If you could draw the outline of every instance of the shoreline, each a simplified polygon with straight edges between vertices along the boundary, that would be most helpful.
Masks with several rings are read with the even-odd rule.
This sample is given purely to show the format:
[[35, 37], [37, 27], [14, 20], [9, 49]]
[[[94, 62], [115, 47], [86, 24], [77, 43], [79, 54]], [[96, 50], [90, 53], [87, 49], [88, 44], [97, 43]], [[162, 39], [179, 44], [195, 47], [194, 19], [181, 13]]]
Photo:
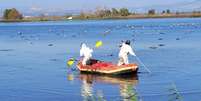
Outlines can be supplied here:
[[111, 16], [105, 17], [99, 18], [101, 17], [95, 17], [81, 18], [78, 16], [73, 16], [72, 15], [73, 19], [68, 19], [64, 16], [49, 16], [42, 18], [37, 17], [25, 18], [21, 20], [0, 20], [0, 22], [6, 23], [19, 22], [38, 22], [55, 21], [67, 21], [80, 20], [84, 20], [82, 21], [87, 20], [113, 20], [130, 19], [153, 19], [162, 18], [160, 19], [165, 18], [201, 18], [201, 13], [195, 14], [187, 14], [183, 13], [185, 14], [157, 14], [153, 15], [143, 14], [139, 14], [124, 16]]

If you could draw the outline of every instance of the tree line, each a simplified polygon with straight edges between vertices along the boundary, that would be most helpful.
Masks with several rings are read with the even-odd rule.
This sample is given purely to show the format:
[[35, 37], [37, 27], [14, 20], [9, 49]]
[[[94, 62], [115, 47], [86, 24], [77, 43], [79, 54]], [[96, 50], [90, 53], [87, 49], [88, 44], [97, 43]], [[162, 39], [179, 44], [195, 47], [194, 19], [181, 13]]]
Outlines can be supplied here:
[[23, 15], [16, 9], [14, 8], [10, 8], [12, 9], [6, 9], [4, 10], [3, 19], [8, 20], [19, 20], [23, 19]]
[[[133, 17], [138, 14], [137, 13], [131, 12], [126, 8], [119, 8], [121, 9], [113, 8], [109, 9], [103, 8], [98, 8], [93, 12], [81, 12], [79, 15], [75, 16], [74, 17], [78, 19], [85, 19], [102, 18], [100, 19], [105, 18], [116, 18], [114, 17], [119, 18], [117, 17], [123, 18], [127, 18], [125, 17], [131, 15], [131, 17]], [[3, 19], [7, 21], [24, 20], [23, 17], [22, 13], [20, 13], [17, 9], [13, 8], [9, 9], [5, 9], [3, 13]], [[157, 12], [157, 14], [155, 9], [150, 9], [146, 12], [148, 13], [140, 14], [141, 15], [147, 15], [149, 16], [150, 14], [152, 18], [152, 15], [163, 15], [165, 16], [167, 14], [175, 14], [179, 15], [180, 14], [184, 14], [189, 13], [187, 14], [192, 14], [192, 16], [194, 16], [193, 14], [197, 14], [196, 16], [200, 17], [201, 15], [201, 11], [184, 12], [174, 12], [176, 13], [170, 12], [172, 11], [168, 9], [161, 11], [163, 12]], [[39, 19], [45, 20], [42, 18], [47, 18], [48, 21], [49, 17], [48, 19], [49, 16], [37, 16], [41, 18]], [[62, 17], [58, 17], [63, 19]], [[34, 19], [34, 18], [35, 17], [31, 18]], [[66, 18], [65, 15], [64, 17]]]
[[131, 14], [127, 8], [121, 8], [119, 9], [113, 8], [111, 9], [96, 9], [96, 11], [92, 13], [82, 12], [80, 14], [80, 18], [103, 18], [107, 17], [122, 16], [127, 16]]

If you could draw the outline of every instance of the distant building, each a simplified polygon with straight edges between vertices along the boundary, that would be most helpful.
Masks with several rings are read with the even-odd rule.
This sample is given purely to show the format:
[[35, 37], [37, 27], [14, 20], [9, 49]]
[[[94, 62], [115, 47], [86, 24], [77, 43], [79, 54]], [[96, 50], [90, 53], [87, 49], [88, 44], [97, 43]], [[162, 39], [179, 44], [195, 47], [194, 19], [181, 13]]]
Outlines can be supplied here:
[[24, 16], [24, 18], [30, 18], [34, 16], [32, 16]]
[[74, 18], [71, 16], [66, 19], [71, 20]]

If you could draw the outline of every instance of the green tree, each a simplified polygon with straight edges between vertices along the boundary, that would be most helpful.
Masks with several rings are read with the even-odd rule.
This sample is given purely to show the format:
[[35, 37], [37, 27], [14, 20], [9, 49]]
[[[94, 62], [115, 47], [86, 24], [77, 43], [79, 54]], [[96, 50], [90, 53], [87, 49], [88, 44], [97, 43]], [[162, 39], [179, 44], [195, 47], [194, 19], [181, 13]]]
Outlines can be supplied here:
[[118, 10], [114, 8], [112, 8], [112, 15], [115, 16], [119, 14]]
[[170, 14], [171, 13], [169, 9], [167, 9], [166, 12], [168, 14]]
[[106, 17], [107, 16], [111, 16], [112, 12], [111, 11], [107, 9], [107, 10], [104, 11]]
[[106, 17], [111, 16], [111, 11], [108, 9], [97, 9], [95, 13], [96, 16], [102, 18], [102, 17]]
[[10, 9], [6, 9], [4, 12], [3, 18], [7, 20], [18, 20], [23, 18], [22, 14], [18, 13], [20, 12], [18, 11], [14, 8]]
[[8, 13], [11, 11], [9, 9], [5, 9], [3, 16], [4, 19], [7, 19], [8, 17]]
[[154, 15], [155, 13], [155, 9], [150, 9], [152, 10], [148, 10], [148, 14], [150, 15]]
[[128, 9], [126, 8], [121, 8], [119, 11], [121, 16], [128, 16], [130, 14]]
[[164, 10], [163, 9], [162, 14], [165, 14], [167, 12]]

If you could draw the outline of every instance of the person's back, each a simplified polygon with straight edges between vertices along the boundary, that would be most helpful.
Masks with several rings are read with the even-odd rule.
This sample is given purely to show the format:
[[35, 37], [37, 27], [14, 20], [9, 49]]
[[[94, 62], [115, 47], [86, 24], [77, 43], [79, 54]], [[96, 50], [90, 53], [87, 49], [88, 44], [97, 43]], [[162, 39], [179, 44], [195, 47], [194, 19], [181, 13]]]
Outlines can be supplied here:
[[88, 61], [91, 59], [93, 50], [88, 47], [87, 47], [85, 43], [82, 43], [80, 51], [80, 56], [83, 57], [82, 64], [82, 65], [86, 65], [87, 64], [87, 60]]
[[128, 54], [128, 53], [132, 55], [134, 55], [134, 53], [131, 47], [132, 46], [126, 45], [128, 44], [123, 43], [121, 48], [120, 49], [119, 56], [124, 56]]
[[126, 43], [123, 43], [120, 49], [119, 56], [119, 60], [118, 65], [127, 64], [129, 63], [128, 58], [128, 54], [130, 54], [134, 56], [136, 56], [132, 49], [130, 45], [130, 41], [126, 41]]

